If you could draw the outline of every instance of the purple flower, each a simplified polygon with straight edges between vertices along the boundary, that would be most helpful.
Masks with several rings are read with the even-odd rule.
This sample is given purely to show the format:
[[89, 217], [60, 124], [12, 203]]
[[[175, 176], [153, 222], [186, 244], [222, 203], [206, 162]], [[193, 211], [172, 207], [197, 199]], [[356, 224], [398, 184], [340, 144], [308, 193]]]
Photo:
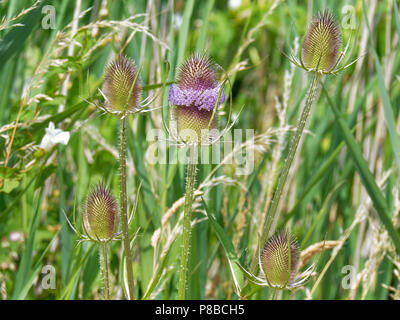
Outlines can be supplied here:
[[224, 90], [217, 80], [216, 75], [216, 65], [207, 54], [194, 54], [183, 62], [179, 69], [176, 84], [170, 86], [168, 99], [171, 104], [175, 106], [173, 110], [174, 117], [176, 121], [178, 133], [181, 139], [187, 143], [211, 143], [213, 136], [212, 129], [216, 129], [217, 123], [216, 114], [214, 114], [214, 107], [225, 102], [225, 97]]
[[[219, 91], [222, 89], [219, 85], [214, 88], [200, 90], [188, 88], [181, 89], [176, 85], [171, 85], [169, 92], [169, 100], [171, 104], [178, 106], [183, 106], [190, 107], [195, 106], [200, 110], [204, 109], [210, 112], [214, 107], [218, 99]], [[225, 96], [223, 88], [220, 97], [219, 104], [222, 104], [225, 100]]]
[[[221, 87], [216, 79], [215, 65], [208, 55], [194, 54], [186, 60], [179, 69], [177, 83], [176, 85], [171, 85], [169, 92], [169, 102], [175, 106], [190, 107], [197, 107], [198, 111], [204, 109], [208, 111], [213, 110], [217, 102]], [[221, 104], [226, 100], [223, 88], [219, 100], [219, 104]]]

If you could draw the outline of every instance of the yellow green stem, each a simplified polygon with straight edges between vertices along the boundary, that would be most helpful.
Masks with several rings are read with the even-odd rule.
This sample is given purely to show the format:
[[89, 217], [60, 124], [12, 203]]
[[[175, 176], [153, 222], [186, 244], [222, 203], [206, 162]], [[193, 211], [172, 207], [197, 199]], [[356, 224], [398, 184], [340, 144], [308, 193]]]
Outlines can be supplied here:
[[265, 243], [268, 238], [272, 232], [271, 228], [274, 221], [279, 218], [280, 212], [277, 210], [281, 199], [285, 184], [299, 144], [301, 138], [306, 124], [315, 98], [317, 86], [318, 81], [320, 76], [318, 73], [314, 73], [314, 74], [307, 97], [305, 105], [297, 125], [297, 128], [295, 134], [291, 140], [288, 155], [283, 169], [281, 174], [279, 178], [278, 185], [273, 197], [271, 206], [266, 218], [263, 231], [261, 238], [261, 244]]
[[119, 152], [120, 170], [120, 206], [122, 225], [122, 231], [124, 247], [124, 251], [126, 258], [126, 264], [129, 295], [129, 299], [134, 299], [134, 292], [133, 263], [131, 250], [130, 246], [129, 227], [128, 221], [127, 202], [126, 160], [126, 117], [121, 117], [120, 136], [120, 148]]
[[192, 144], [194, 145], [190, 145], [190, 153], [189, 162], [187, 168], [187, 178], [185, 198], [184, 211], [184, 215], [182, 235], [181, 259], [180, 266], [178, 288], [178, 299], [183, 301], [186, 297], [186, 288], [188, 269], [189, 252], [190, 246], [191, 222], [192, 206], [193, 200], [194, 188], [197, 166], [197, 144]]

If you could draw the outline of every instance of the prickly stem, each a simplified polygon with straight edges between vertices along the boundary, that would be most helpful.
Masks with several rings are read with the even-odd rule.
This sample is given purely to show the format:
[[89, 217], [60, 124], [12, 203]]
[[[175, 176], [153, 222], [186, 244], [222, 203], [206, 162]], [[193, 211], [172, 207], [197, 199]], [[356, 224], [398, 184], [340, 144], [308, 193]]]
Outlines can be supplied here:
[[100, 266], [102, 275], [103, 285], [103, 296], [105, 300], [110, 300], [111, 295], [110, 294], [111, 289], [110, 283], [109, 262], [108, 254], [109, 246], [107, 242], [98, 242], [99, 248], [100, 262]]
[[186, 297], [186, 287], [188, 270], [188, 266], [190, 243], [191, 224], [191, 220], [193, 197], [196, 173], [197, 169], [197, 144], [193, 144], [188, 147], [191, 149], [190, 152], [189, 162], [187, 166], [187, 175], [186, 188], [184, 210], [184, 215], [182, 235], [181, 260], [179, 272], [178, 295], [178, 299], [183, 301]]
[[265, 243], [267, 239], [272, 232], [271, 228], [274, 221], [279, 218], [280, 211], [279, 213], [278, 208], [279, 204], [286, 181], [297, 150], [298, 145], [300, 140], [306, 124], [315, 98], [317, 86], [320, 76], [318, 73], [314, 73], [314, 74], [307, 97], [305, 105], [297, 125], [297, 128], [295, 134], [291, 140], [289, 151], [285, 164], [279, 179], [277, 188], [273, 197], [272, 203], [269, 211], [264, 225], [264, 229], [261, 238], [261, 243]]
[[126, 258], [126, 263], [128, 282], [129, 295], [129, 299], [134, 299], [134, 284], [132, 264], [133, 264], [132, 255], [130, 246], [129, 227], [128, 223], [127, 200], [127, 192], [126, 169], [126, 117], [122, 117], [120, 121], [120, 148], [119, 152], [120, 170], [120, 206], [122, 225], [122, 231], [124, 247], [124, 251]]

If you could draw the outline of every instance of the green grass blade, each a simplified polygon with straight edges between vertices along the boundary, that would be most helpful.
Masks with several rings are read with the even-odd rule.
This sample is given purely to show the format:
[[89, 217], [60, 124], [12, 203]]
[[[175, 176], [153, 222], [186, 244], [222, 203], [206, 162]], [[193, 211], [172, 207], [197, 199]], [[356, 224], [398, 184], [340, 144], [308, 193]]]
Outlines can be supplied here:
[[[240, 293], [244, 285], [244, 278], [243, 273], [238, 264], [240, 264], [233, 245], [230, 239], [221, 226], [217, 222], [211, 214], [210, 214], [206, 208], [206, 214], [207, 212], [208, 219], [220, 242], [223, 247], [225, 252], [228, 259], [229, 265], [232, 275], [236, 290], [236, 292], [240, 297]], [[203, 202], [204, 206], [206, 207], [204, 200]]]
[[31, 274], [31, 267], [33, 255], [35, 239], [36, 239], [36, 233], [39, 223], [40, 214], [41, 210], [40, 210], [42, 202], [43, 195], [43, 191], [41, 188], [36, 200], [36, 209], [34, 214], [31, 219], [28, 237], [25, 246], [24, 252], [16, 276], [15, 280], [15, 284], [12, 296], [12, 299], [17, 299], [20, 297], [26, 283], [29, 282], [29, 278]]
[[356, 165], [357, 170], [366, 189], [375, 207], [381, 221], [386, 228], [395, 246], [398, 253], [400, 253], [400, 238], [398, 233], [391, 222], [391, 215], [385, 199], [381, 191], [377, 185], [365, 159], [364, 158], [358, 144], [355, 140], [346, 122], [342, 117], [337, 107], [335, 106], [330, 98], [328, 93], [323, 84], [322, 85], [323, 91], [327, 97], [328, 103], [335, 115], [336, 120], [342, 131], [343, 138], [344, 138], [349, 149], [351, 155]]
[[[388, 92], [386, 88], [383, 76], [382, 69], [381, 65], [379, 61], [379, 57], [373, 44], [373, 36], [369, 24], [368, 20], [369, 19], [365, 18], [366, 24], [369, 31], [369, 37], [370, 47], [373, 53], [376, 71], [377, 73], [380, 91], [383, 105], [384, 109], [384, 113], [388, 131], [398, 171], [400, 172], [400, 142], [399, 137], [397, 133], [395, 119]], [[365, 17], [367, 17], [366, 7], [365, 0], [363, 0], [363, 8]], [[398, 17], [396, 21], [397, 24]]]

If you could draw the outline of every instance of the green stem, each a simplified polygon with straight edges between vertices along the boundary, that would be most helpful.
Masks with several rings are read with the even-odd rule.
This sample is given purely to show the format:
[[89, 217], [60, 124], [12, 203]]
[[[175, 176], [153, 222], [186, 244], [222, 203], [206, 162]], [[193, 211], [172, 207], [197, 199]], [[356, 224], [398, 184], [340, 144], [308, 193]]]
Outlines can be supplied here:
[[134, 299], [134, 282], [132, 265], [133, 265], [132, 255], [130, 246], [129, 227], [128, 223], [127, 200], [127, 196], [126, 165], [126, 117], [121, 118], [120, 135], [120, 148], [119, 152], [120, 170], [120, 206], [122, 225], [122, 233], [123, 237], [124, 249], [126, 260], [127, 275], [128, 279], [129, 299]]
[[196, 175], [197, 163], [197, 146], [198, 145], [194, 144], [188, 147], [191, 149], [189, 150], [190, 154], [189, 161], [187, 168], [187, 177], [185, 198], [184, 211], [184, 215], [182, 235], [181, 260], [179, 275], [178, 292], [178, 300], [184, 300], [186, 296], [186, 286], [188, 270], [189, 251], [190, 245], [191, 218], [193, 198], [195, 179]]
[[271, 288], [271, 293], [270, 300], [277, 300], [278, 296], [279, 290], [278, 288]]
[[101, 270], [102, 274], [104, 290], [103, 294], [105, 300], [110, 300], [110, 282], [109, 269], [108, 248], [108, 243], [104, 242], [99, 242], [100, 263]]
[[288, 175], [296, 153], [297, 149], [299, 143], [310, 113], [311, 108], [313, 104], [316, 93], [317, 84], [319, 79], [319, 74], [315, 73], [308, 93], [305, 105], [300, 118], [298, 122], [296, 131], [291, 141], [287, 158], [283, 169], [279, 179], [277, 188], [273, 197], [272, 203], [265, 222], [264, 228], [261, 239], [261, 244], [264, 244], [268, 237], [269, 237], [272, 225], [275, 219], [279, 218], [279, 212], [277, 211], [284, 187], [287, 180]]

